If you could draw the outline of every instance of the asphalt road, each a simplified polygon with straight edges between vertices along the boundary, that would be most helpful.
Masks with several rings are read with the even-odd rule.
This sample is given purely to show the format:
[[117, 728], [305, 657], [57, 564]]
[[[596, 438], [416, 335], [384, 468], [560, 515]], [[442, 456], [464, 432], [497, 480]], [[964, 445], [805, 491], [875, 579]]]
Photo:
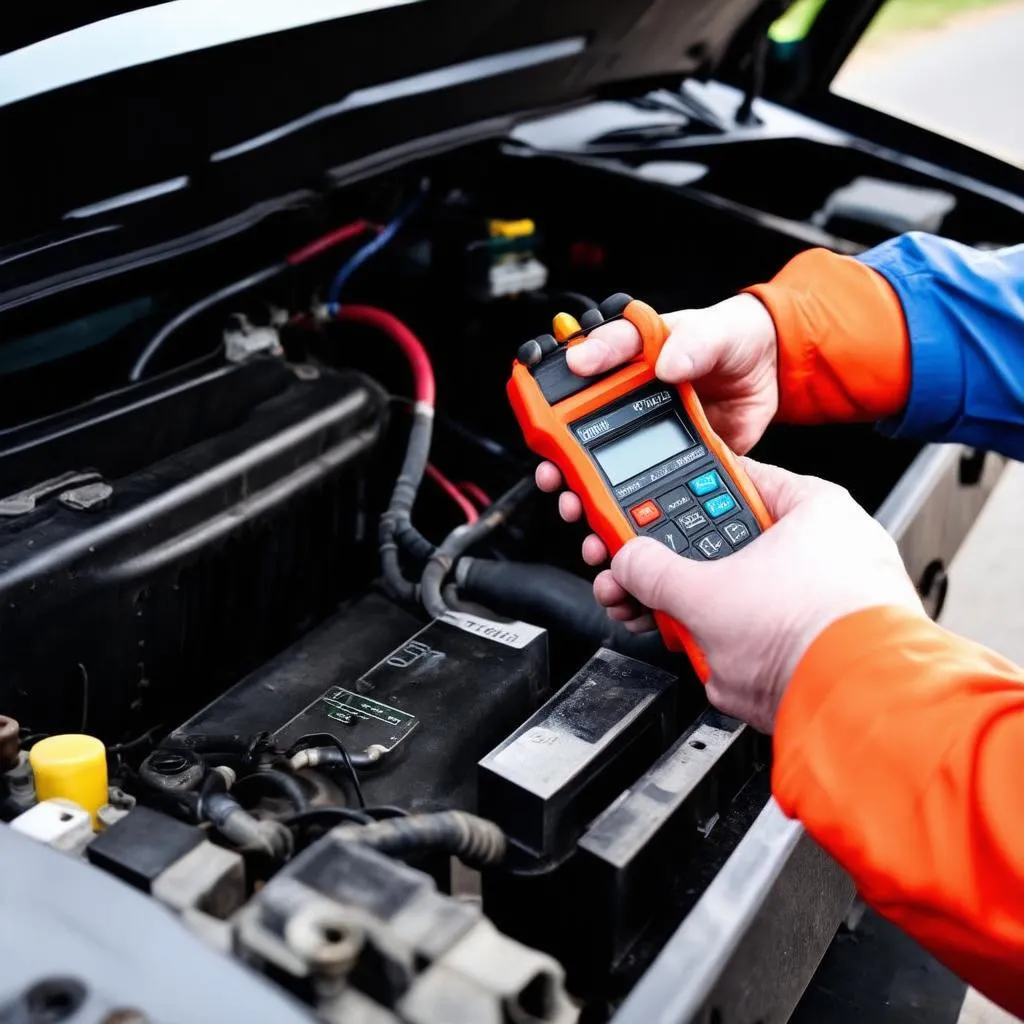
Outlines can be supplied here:
[[966, 15], [940, 30], [924, 31], [871, 52], [854, 55], [833, 86], [842, 95], [954, 137], [1024, 166], [1024, 120], [1019, 103], [1024, 94], [1024, 3], [1010, 3]]

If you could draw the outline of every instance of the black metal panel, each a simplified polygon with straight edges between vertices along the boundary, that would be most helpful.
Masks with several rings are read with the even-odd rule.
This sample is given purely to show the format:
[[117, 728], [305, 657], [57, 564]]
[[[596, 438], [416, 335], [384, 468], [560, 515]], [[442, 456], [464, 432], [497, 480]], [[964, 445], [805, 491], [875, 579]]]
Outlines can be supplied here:
[[[76, 511], [51, 498], [30, 514], [0, 522], [0, 702], [33, 730], [88, 729], [109, 736], [191, 708], [286, 645], [362, 582], [374, 548], [363, 507], [368, 459], [381, 438], [387, 408], [379, 388], [362, 375], [325, 372], [313, 380], [300, 380], [284, 368], [279, 392], [224, 417], [222, 406], [196, 404], [194, 389], [183, 388], [152, 417], [150, 403], [122, 415], [96, 459], [127, 472], [109, 478], [113, 493], [105, 508]], [[81, 428], [85, 452], [102, 426], [85, 416], [39, 444], [30, 464], [42, 480], [68, 467], [49, 458], [68, 458], [68, 434]], [[180, 414], [196, 416], [203, 440], [148, 464], [144, 458], [150, 440], [156, 453], [171, 447], [162, 424]]]
[[782, 1024], [790, 1016], [855, 894], [851, 881], [795, 821], [786, 818], [771, 800], [613, 1019], [613, 1024], [698, 1024]]
[[[413, 810], [452, 808], [475, 809], [475, 765], [480, 756], [532, 712], [547, 690], [547, 635], [532, 627], [527, 641], [520, 645], [491, 639], [443, 621], [427, 623], [378, 592], [369, 593], [225, 693], [173, 732], [170, 741], [179, 742], [211, 735], [251, 736], [266, 730], [285, 748], [307, 733], [332, 733], [353, 752], [398, 740], [377, 767], [362, 774], [362, 787], [370, 804], [398, 804]], [[359, 698], [375, 702], [361, 712], [357, 706]]]
[[502, 743], [479, 762], [480, 813], [496, 822], [530, 859], [555, 860], [567, 854], [588, 820], [614, 796], [639, 768], [659, 754], [672, 736], [675, 712], [673, 675], [602, 648], [558, 693]]

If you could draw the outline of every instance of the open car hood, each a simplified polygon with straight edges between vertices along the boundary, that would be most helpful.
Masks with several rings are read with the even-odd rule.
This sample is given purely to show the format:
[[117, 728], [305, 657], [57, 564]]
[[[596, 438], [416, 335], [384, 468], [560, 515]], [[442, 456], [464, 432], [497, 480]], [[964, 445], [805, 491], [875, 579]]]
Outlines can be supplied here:
[[5, 211], [0, 242], [18, 239], [149, 194], [193, 188], [211, 209], [233, 204], [235, 209], [320, 179], [328, 171], [421, 139], [500, 125], [530, 112], [563, 107], [607, 91], [668, 82], [713, 68], [738, 30], [761, 7], [779, 10], [779, 0], [409, 0], [308, 0], [290, 5], [271, 0], [213, 4], [208, 0], [182, 0], [150, 5], [95, 1], [69, 5], [40, 4], [20, 6], [15, 24], [0, 31], [0, 131], [6, 154], [0, 172]]

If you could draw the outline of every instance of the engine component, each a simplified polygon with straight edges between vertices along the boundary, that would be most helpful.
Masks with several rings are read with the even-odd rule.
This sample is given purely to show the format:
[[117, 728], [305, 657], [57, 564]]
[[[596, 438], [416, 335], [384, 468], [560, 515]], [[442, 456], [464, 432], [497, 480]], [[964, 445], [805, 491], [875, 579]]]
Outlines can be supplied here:
[[584, 973], [589, 979], [605, 979], [623, 960], [649, 921], [656, 917], [699, 841], [707, 836], [726, 807], [756, 768], [764, 739], [735, 720], [709, 709], [670, 747], [660, 759], [591, 823], [578, 842], [575, 855], [562, 875], [562, 890], [567, 896], [561, 917], [575, 921], [573, 935], [566, 944], [572, 974]]
[[364, 583], [373, 554], [363, 506], [369, 459], [381, 438], [386, 415], [386, 397], [372, 381], [358, 374], [324, 371], [314, 380], [299, 380], [281, 360], [259, 358], [237, 365], [174, 375], [5, 434], [0, 452], [0, 474], [13, 490], [53, 476], [53, 465], [81, 465], [87, 455], [116, 487], [117, 500], [86, 515], [46, 499], [20, 519], [0, 522], [0, 590], [5, 610], [0, 629], [0, 703], [40, 732], [81, 727], [84, 709], [91, 732], [105, 735], [134, 734], [166, 715], [169, 722], [250, 671], [336, 607], [337, 601]]
[[20, 725], [15, 719], [0, 715], [0, 772], [6, 772], [15, 767], [19, 760], [20, 746]]
[[194, 789], [202, 780], [205, 770], [204, 764], [200, 756], [193, 751], [185, 750], [158, 749], [149, 754], [141, 764], [139, 770], [139, 777], [149, 785], [159, 790], [178, 791], [186, 791]]
[[461, 811], [444, 811], [430, 814], [397, 817], [359, 826], [340, 826], [337, 832], [338, 837], [361, 843], [379, 851], [394, 856], [430, 850], [438, 850], [457, 857], [470, 867], [485, 867], [498, 865], [506, 854], [506, 841], [503, 833], [494, 823]]
[[87, 857], [92, 864], [118, 877], [144, 892], [150, 892], [156, 878], [205, 840], [200, 829], [145, 806], [137, 806], [130, 813], [98, 835], [87, 849]]
[[[225, 1022], [272, 1021], [276, 1024], [311, 1024], [309, 1010], [274, 983], [208, 946], [160, 903], [76, 857], [70, 857], [36, 843], [11, 828], [0, 828], [0, 859], [16, 884], [0, 885], [0, 914], [5, 922], [30, 922], [32, 927], [9, 927], [0, 932], [0, 957], [4, 965], [3, 1014], [12, 1020], [55, 1020], [55, 1006], [66, 1020], [114, 1022], [136, 1018], [156, 1022], [187, 1021], [191, 1024], [221, 1024]], [[40, 1004], [30, 998], [45, 985], [51, 997]]]
[[93, 837], [93, 825], [90, 813], [68, 800], [48, 799], [37, 804], [14, 819], [10, 824], [11, 828], [63, 852], [80, 853]]
[[858, 238], [865, 227], [875, 228], [879, 238], [914, 231], [940, 233], [945, 219], [957, 206], [956, 196], [950, 192], [865, 176], [861, 176], [831, 193], [821, 208], [812, 215], [811, 222], [843, 237]]
[[67, 734], [40, 739], [29, 752], [29, 761], [34, 775], [37, 798], [42, 802], [54, 798], [68, 800], [87, 811], [95, 822], [97, 811], [108, 802], [108, 789], [106, 751], [104, 744], [95, 737], [77, 734]]
[[[475, 809], [475, 765], [480, 756], [533, 711], [548, 689], [547, 648], [545, 631], [524, 623], [499, 623], [458, 612], [427, 624], [383, 595], [372, 591], [224, 694], [173, 732], [166, 743], [199, 751], [210, 737], [248, 737], [267, 730], [278, 747], [288, 750], [306, 736], [333, 736], [365, 770], [360, 779], [368, 803], [399, 804], [412, 810]], [[301, 763], [310, 764], [312, 752]]]
[[202, 914], [223, 921], [242, 905], [246, 896], [244, 863], [242, 855], [203, 840], [164, 870], [152, 883], [151, 892], [154, 897], [183, 915]]
[[229, 362], [241, 362], [260, 354], [279, 356], [284, 355], [277, 328], [270, 325], [253, 325], [244, 314], [235, 314], [223, 334], [225, 357]]
[[257, 818], [244, 809], [232, 795], [225, 793], [216, 793], [209, 796], [203, 801], [204, 813], [213, 826], [227, 839], [243, 851], [262, 854], [272, 861], [284, 861], [292, 852], [292, 837], [287, 827], [278, 821]]
[[513, 220], [492, 219], [487, 222], [488, 237], [471, 243], [468, 252], [471, 270], [475, 279], [471, 280], [471, 290], [485, 298], [494, 299], [536, 291], [544, 287], [548, 278], [548, 268], [534, 255], [540, 241], [533, 221], [527, 218]]
[[556, 859], [566, 854], [591, 817], [627, 785], [670, 743], [675, 731], [675, 675], [602, 648], [589, 662], [525, 723], [479, 762], [479, 813], [496, 822], [530, 858]]
[[33, 806], [37, 801], [34, 778], [27, 751], [19, 751], [15, 764], [3, 774], [3, 783], [6, 789], [6, 797], [4, 801], [5, 817], [10, 818]]
[[348, 838], [346, 826], [330, 832], [285, 866], [237, 915], [237, 941], [243, 956], [287, 979], [330, 1020], [348, 1020], [338, 1013], [347, 993], [354, 990], [408, 1024], [475, 1024], [481, 1020], [571, 1024], [578, 1016], [564, 989], [562, 970], [555, 961], [501, 935], [476, 908], [438, 893], [431, 877]]

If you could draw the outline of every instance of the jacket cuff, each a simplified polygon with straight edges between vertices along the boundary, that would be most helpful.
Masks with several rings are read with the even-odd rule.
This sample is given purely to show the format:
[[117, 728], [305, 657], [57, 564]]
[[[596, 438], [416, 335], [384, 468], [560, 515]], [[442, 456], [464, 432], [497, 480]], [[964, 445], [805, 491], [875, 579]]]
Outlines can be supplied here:
[[905, 407], [911, 383], [909, 340], [900, 300], [886, 278], [860, 261], [821, 249], [810, 249], [791, 260], [771, 282], [744, 289], [764, 303], [775, 323], [778, 342], [779, 419], [794, 423], [811, 423], [876, 420], [894, 416]]

